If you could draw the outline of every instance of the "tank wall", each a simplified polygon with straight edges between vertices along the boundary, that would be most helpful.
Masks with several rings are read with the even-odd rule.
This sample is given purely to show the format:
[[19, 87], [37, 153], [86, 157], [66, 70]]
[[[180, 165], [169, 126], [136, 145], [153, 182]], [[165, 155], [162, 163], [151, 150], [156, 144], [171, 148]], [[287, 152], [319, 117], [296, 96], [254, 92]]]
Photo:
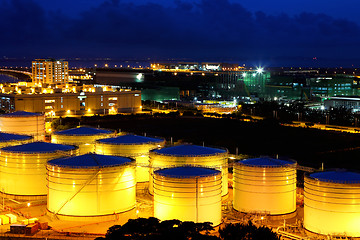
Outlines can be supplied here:
[[42, 114], [41, 116], [19, 117], [1, 117], [0, 115], [0, 131], [8, 133], [13, 133], [17, 134], [30, 135], [34, 137], [34, 140], [39, 141], [43, 141], [45, 138], [45, 118]]
[[234, 166], [233, 193], [233, 208], [242, 212], [267, 212], [273, 215], [290, 213], [296, 211], [296, 169], [287, 167], [272, 168], [250, 167], [239, 164]]
[[163, 221], [164, 220], [178, 219], [182, 221], [207, 222], [211, 222], [215, 225], [219, 225], [221, 222], [221, 175], [210, 177], [206, 177], [198, 178], [197, 182], [195, 178], [185, 179], [171, 178], [154, 175], [154, 217], [158, 218]]
[[1, 177], [0, 180], [1, 191], [8, 194], [17, 195], [47, 195], [46, 182], [46, 171], [45, 166], [47, 162], [52, 159], [63, 157], [67, 156], [66, 152], [60, 152], [40, 154], [26, 154], [6, 152], [0, 150], [0, 173]]
[[106, 215], [123, 212], [134, 208], [136, 203], [136, 191], [135, 168], [129, 165], [109, 168], [95, 169], [79, 169], [63, 168], [47, 165], [48, 179], [48, 203], [47, 207], [50, 212], [57, 213], [61, 215], [76, 216], [95, 216]]
[[51, 142], [54, 143], [61, 144], [74, 145], [79, 147], [79, 153], [80, 155], [85, 154], [91, 152], [95, 152], [95, 141], [99, 139], [108, 138], [113, 136], [113, 134], [102, 134], [87, 136], [77, 136], [61, 135], [53, 134], [51, 138]]
[[159, 147], [164, 147], [165, 141], [159, 143], [145, 144], [132, 144], [134, 145], [121, 144], [117, 145], [113, 144], [105, 144], [96, 142], [95, 149], [95, 153], [100, 154], [118, 156], [122, 156], [134, 158], [136, 161], [136, 182], [149, 182], [149, 151], [155, 149]]
[[306, 229], [320, 234], [331, 235], [345, 235], [353, 237], [360, 237], [360, 230], [359, 226], [360, 220], [360, 184], [342, 184], [322, 182], [311, 178], [305, 177], [304, 184], [304, 225]]
[[222, 172], [222, 196], [228, 195], [228, 164], [227, 162], [228, 154], [221, 154], [208, 156], [192, 157], [177, 157], [160, 155], [150, 151], [150, 160], [149, 158], [150, 166], [150, 171], [149, 169], [150, 174], [149, 189], [150, 194], [153, 194], [153, 180], [152, 178], [154, 170], [170, 167], [177, 167], [187, 165], [193, 165], [214, 168]]

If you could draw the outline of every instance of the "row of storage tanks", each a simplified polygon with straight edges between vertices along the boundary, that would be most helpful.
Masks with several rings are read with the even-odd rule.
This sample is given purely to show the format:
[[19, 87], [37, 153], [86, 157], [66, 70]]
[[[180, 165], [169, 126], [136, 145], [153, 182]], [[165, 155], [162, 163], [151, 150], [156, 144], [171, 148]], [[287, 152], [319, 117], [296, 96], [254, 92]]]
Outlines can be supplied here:
[[[200, 222], [209, 221], [216, 225], [221, 224], [221, 198], [228, 193], [227, 150], [190, 145], [181, 145], [163, 148], [165, 143], [163, 139], [151, 138], [132, 135], [126, 135], [114, 137], [112, 131], [82, 127], [54, 133], [52, 137], [53, 143], [37, 142], [28, 143], [30, 137], [0, 133], [0, 184], [2, 192], [20, 198], [48, 196], [48, 211], [59, 215], [72, 216], [100, 216], [123, 212], [136, 207], [136, 182], [149, 181], [149, 192], [154, 195], [154, 216], [162, 220], [171, 219]], [[304, 182], [304, 225], [307, 230], [322, 234], [344, 234], [355, 237], [360, 236], [358, 225], [360, 221], [360, 173], [342, 170], [336, 170], [306, 174]], [[242, 212], [264, 212], [274, 215], [290, 214], [296, 211], [296, 162], [264, 157], [239, 161], [234, 164], [233, 183], [233, 208]], [[95, 150], [96, 154], [87, 154], [72, 156]]]

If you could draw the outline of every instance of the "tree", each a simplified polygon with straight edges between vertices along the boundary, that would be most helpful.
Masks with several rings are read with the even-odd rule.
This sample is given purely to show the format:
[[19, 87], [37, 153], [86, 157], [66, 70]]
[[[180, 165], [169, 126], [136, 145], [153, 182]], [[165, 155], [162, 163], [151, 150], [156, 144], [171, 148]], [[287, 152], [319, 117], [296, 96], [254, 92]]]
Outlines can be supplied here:
[[221, 239], [226, 240], [265, 240], [263, 239], [270, 240], [278, 240], [280, 239], [276, 233], [272, 232], [270, 228], [264, 227], [258, 227], [254, 226], [250, 220], [247, 224], [239, 224], [241, 223], [233, 224], [229, 224], [224, 227], [225, 228], [219, 229], [219, 231]]
[[185, 240], [190, 239], [207, 240], [205, 239], [213, 240], [220, 239], [216, 237], [208, 237], [208, 231], [213, 230], [212, 223], [208, 222], [202, 223], [187, 222], [183, 222], [179, 220], [169, 220], [160, 222], [160, 220], [156, 218], [151, 217], [147, 219], [143, 218], [131, 219], [123, 225], [115, 225], [109, 228], [105, 237], [105, 239], [114, 240], [166, 240], [170, 239], [173, 240]]

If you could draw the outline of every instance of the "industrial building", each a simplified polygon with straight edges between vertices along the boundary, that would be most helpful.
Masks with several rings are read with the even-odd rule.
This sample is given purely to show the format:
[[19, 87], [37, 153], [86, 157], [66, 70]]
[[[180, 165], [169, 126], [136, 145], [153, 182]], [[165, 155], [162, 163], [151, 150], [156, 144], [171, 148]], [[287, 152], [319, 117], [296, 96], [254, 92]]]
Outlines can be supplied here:
[[221, 204], [222, 180], [220, 171], [213, 169], [197, 167], [186, 166], [184, 167], [180, 167], [161, 169], [154, 172], [154, 216], [162, 221], [165, 220], [179, 219], [181, 221], [192, 221], [197, 223], [202, 222], [212, 222], [215, 227], [220, 224], [222, 220], [221, 209]]
[[236, 162], [234, 166], [234, 174], [233, 179], [234, 183], [233, 190], [233, 208], [242, 212], [255, 212], [273, 215], [288, 214], [296, 211], [296, 162], [270, 158], [268, 157], [249, 159]]
[[51, 142], [54, 143], [61, 144], [74, 145], [79, 147], [79, 154], [83, 154], [95, 151], [95, 141], [99, 139], [106, 138], [110, 138], [108, 137], [114, 136], [114, 131], [111, 131], [103, 129], [87, 127], [77, 127], [79, 128], [74, 128], [56, 132], [52, 133], [51, 138]]
[[[163, 168], [178, 167], [186, 165], [196, 165], [198, 166], [214, 168], [222, 172], [222, 197], [228, 194], [228, 152], [226, 149], [222, 149], [206, 147], [188, 144], [169, 147], [163, 148], [158, 150], [154, 150], [150, 152], [150, 165], [151, 175], [154, 170]], [[152, 180], [150, 175], [149, 191], [152, 195], [153, 191]]]
[[30, 112], [21, 111], [17, 111], [11, 113], [0, 115], [0, 131], [3, 132], [15, 134], [19, 134], [28, 135], [33, 137], [35, 141], [40, 141], [44, 140], [45, 136], [45, 118], [43, 114]]
[[305, 175], [304, 182], [304, 227], [308, 230], [319, 234], [328, 235], [345, 235], [349, 237], [360, 237], [360, 230], [359, 226], [360, 220], [360, 173], [343, 170], [328, 170], [330, 171], [318, 172]]
[[130, 210], [135, 207], [136, 201], [136, 192], [135, 169], [131, 159], [122, 157], [93, 154], [85, 154], [85, 155], [56, 159], [49, 161], [46, 166], [47, 172], [48, 199], [47, 206], [48, 211], [58, 216], [69, 217], [87, 217], [89, 218], [99, 216], [112, 215]]
[[48, 160], [70, 155], [77, 153], [77, 148], [74, 146], [64, 145], [42, 142], [33, 142], [31, 143], [6, 147], [0, 149], [0, 170], [1, 174], [0, 179], [1, 191], [6, 194], [11, 198], [20, 199], [31, 199], [42, 198], [47, 195], [46, 180], [46, 171], [45, 166]]
[[136, 170], [136, 182], [149, 182], [149, 154], [150, 150], [156, 149], [165, 146], [165, 140], [160, 138], [156, 138], [141, 136], [130, 134], [125, 135], [119, 136], [113, 138], [101, 139], [96, 141], [95, 148], [96, 153], [101, 154], [109, 155], [130, 157], [135, 159], [137, 167]]
[[353, 112], [357, 112], [360, 111], [360, 98], [358, 97], [332, 97], [324, 99], [324, 109], [329, 110], [330, 110], [333, 108], [344, 108], [349, 109]]
[[103, 91], [103, 88], [91, 88], [94, 90], [90, 92], [79, 91], [81, 92], [70, 92], [66, 93], [60, 92], [56, 93], [51, 89], [50, 93], [40, 94], [26, 94], [4, 93], [0, 93], [1, 105], [1, 109], [9, 112], [16, 111], [24, 111], [38, 113], [45, 113], [46, 116], [65, 116], [91, 114], [105, 114], [128, 113], [135, 113], [141, 111], [141, 91], [115, 91]]
[[41, 84], [48, 84], [67, 83], [69, 80], [69, 76], [68, 63], [67, 61], [51, 59], [37, 59], [34, 61], [32, 61], [32, 80], [34, 83]]

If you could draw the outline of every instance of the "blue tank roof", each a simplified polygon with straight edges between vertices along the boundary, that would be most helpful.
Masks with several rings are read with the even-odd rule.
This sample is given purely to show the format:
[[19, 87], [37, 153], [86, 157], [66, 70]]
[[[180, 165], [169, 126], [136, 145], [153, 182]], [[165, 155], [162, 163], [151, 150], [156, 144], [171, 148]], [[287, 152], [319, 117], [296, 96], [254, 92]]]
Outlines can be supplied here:
[[0, 115], [3, 117], [20, 117], [35, 116], [40, 116], [43, 114], [39, 113], [35, 113], [23, 111], [16, 111], [11, 113]]
[[319, 172], [309, 174], [310, 177], [316, 179], [320, 181], [330, 182], [337, 183], [360, 183], [360, 173], [348, 171], [343, 169], [338, 169], [338, 170]]
[[213, 155], [222, 153], [226, 153], [227, 151], [223, 149], [221, 149], [206, 147], [199, 146], [197, 145], [186, 144], [184, 145], [180, 145], [154, 150], [153, 152], [164, 155], [181, 156], [202, 156]]
[[124, 135], [112, 138], [109, 138], [97, 140], [99, 142], [107, 144], [115, 144], [113, 145], [120, 144], [138, 144], [153, 143], [157, 143], [165, 141], [163, 139], [147, 137], [129, 134], [125, 135]]
[[27, 153], [48, 153], [58, 151], [68, 151], [72, 150], [76, 148], [75, 146], [66, 145], [58, 144], [43, 142], [31, 142], [33, 143], [29, 143], [20, 145], [5, 147], [1, 149], [4, 151], [12, 152]]
[[243, 160], [236, 162], [236, 163], [245, 165], [249, 166], [264, 167], [280, 167], [294, 164], [297, 162], [292, 161], [276, 159], [268, 157], [262, 157], [258, 158], [255, 158]]
[[60, 135], [91, 135], [106, 134], [110, 134], [113, 132], [111, 131], [102, 129], [87, 127], [77, 127], [79, 128], [74, 128], [61, 131], [56, 132], [53, 134]]
[[101, 155], [92, 153], [88, 153], [83, 155], [71, 157], [55, 159], [48, 161], [48, 164], [51, 165], [62, 167], [79, 168], [108, 167], [124, 165], [132, 162], [132, 159], [121, 157], [105, 155]]
[[16, 141], [29, 140], [33, 137], [26, 135], [24, 135], [12, 134], [0, 132], [0, 142]]
[[157, 175], [168, 177], [179, 178], [183, 178], [202, 177], [212, 176], [216, 175], [221, 174], [221, 172], [217, 170], [208, 168], [196, 167], [187, 166], [183, 167], [179, 167], [162, 169], [153, 172]]

